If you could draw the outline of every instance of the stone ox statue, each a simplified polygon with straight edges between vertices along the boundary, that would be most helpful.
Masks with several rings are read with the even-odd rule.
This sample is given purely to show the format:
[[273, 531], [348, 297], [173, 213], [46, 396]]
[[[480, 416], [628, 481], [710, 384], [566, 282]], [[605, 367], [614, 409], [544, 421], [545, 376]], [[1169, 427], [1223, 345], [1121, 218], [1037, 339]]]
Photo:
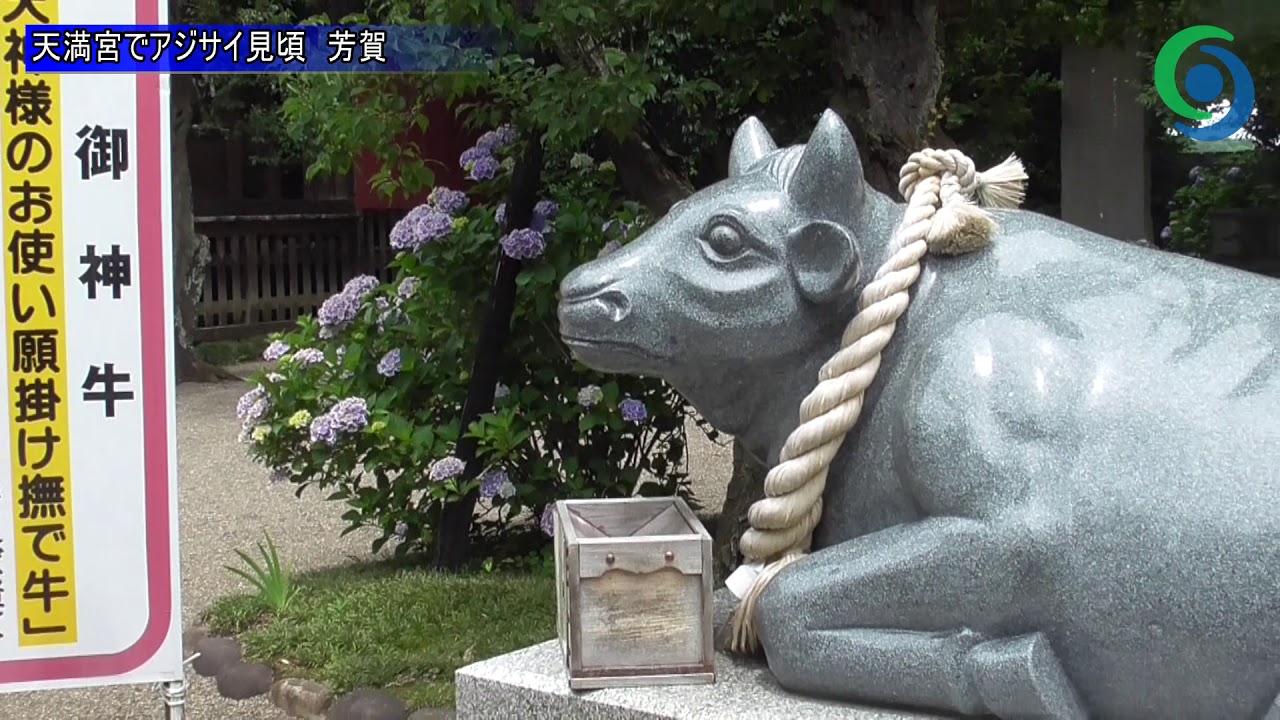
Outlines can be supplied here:
[[[1280, 281], [1126, 243], [1027, 211], [996, 212], [999, 233], [989, 247], [965, 256], [928, 260], [867, 396], [862, 418], [832, 463], [813, 552], [781, 571], [758, 600], [759, 637], [772, 672], [785, 688], [810, 695], [1003, 718], [1280, 719]], [[821, 366], [835, 351], [861, 288], [880, 264], [904, 206], [866, 186], [853, 137], [829, 111], [806, 145], [779, 149], [754, 117], [740, 127], [733, 144], [728, 178], [679, 203], [642, 237], [573, 271], [561, 284], [560, 333], [580, 361], [599, 370], [661, 377], [678, 389], [712, 425], [737, 437], [754, 455], [773, 465]], [[812, 232], [819, 222], [844, 233]]]

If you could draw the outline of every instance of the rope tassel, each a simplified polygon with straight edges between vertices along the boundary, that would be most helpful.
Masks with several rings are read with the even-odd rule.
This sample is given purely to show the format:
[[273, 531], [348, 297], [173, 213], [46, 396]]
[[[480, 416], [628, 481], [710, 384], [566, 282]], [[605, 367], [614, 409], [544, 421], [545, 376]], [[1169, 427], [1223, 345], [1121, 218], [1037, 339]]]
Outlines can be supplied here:
[[746, 564], [764, 566], [742, 595], [732, 617], [728, 650], [737, 653], [755, 653], [759, 647], [756, 613], [760, 595], [777, 574], [809, 552], [822, 509], [822, 498], [831, 461], [860, 417], [864, 396], [877, 374], [882, 352], [892, 338], [896, 323], [909, 305], [909, 290], [921, 273], [920, 262], [926, 253], [957, 255], [981, 249], [989, 244], [998, 228], [985, 208], [1015, 208], [1022, 203], [1027, 176], [1020, 161], [1013, 155], [986, 172], [977, 172], [972, 161], [960, 151], [927, 149], [912, 155], [900, 171], [899, 189], [908, 206], [893, 239], [889, 258], [859, 296], [859, 309], [842, 336], [841, 349], [821, 368], [818, 385], [801, 404], [799, 423], [780, 452], [780, 462], [766, 475], [764, 496], [749, 509], [750, 526], [739, 541]]

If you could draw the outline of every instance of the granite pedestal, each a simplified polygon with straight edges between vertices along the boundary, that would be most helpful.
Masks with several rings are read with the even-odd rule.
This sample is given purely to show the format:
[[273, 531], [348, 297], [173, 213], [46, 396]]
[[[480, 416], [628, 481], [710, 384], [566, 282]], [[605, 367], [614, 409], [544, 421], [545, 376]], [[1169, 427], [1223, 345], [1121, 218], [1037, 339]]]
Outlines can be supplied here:
[[[939, 716], [821, 701], [785, 692], [773, 679], [763, 662], [742, 660], [718, 654], [716, 661], [717, 681], [712, 685], [621, 688], [579, 692], [569, 690], [564, 662], [556, 639], [465, 667], [456, 672], [457, 716], [461, 720], [487, 720], [512, 717], [524, 720], [558, 720], [565, 718], [588, 720], [736, 720], [936, 720]], [[715, 614], [716, 628], [723, 628], [734, 602], [723, 589], [716, 593]]]

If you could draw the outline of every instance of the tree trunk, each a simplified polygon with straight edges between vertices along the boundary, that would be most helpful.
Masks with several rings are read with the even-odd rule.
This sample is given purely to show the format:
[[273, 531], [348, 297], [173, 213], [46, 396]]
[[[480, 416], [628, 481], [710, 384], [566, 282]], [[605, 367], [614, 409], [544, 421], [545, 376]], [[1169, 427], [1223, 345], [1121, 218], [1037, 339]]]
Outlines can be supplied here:
[[208, 239], [195, 231], [192, 183], [187, 142], [192, 126], [196, 97], [196, 86], [190, 75], [174, 74], [170, 78], [172, 205], [174, 321], [174, 373], [176, 382], [194, 381], [205, 382], [221, 379], [239, 379], [235, 375], [201, 361], [193, 353], [191, 332], [196, 323], [196, 307], [202, 290], [206, 267], [210, 258]]
[[926, 126], [935, 104], [942, 77], [941, 42], [937, 0], [839, 0], [832, 16], [831, 43], [834, 84], [831, 106], [841, 115], [857, 139], [869, 184], [896, 197], [899, 168], [911, 153], [924, 148]]

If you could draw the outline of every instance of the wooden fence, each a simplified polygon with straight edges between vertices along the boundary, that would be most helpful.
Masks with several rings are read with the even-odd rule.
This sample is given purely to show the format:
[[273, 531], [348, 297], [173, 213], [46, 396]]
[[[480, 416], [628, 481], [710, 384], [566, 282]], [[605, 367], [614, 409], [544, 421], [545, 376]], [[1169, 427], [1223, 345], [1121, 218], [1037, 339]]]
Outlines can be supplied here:
[[209, 217], [197, 218], [197, 231], [209, 238], [211, 256], [197, 313], [196, 341], [237, 339], [288, 328], [302, 315], [314, 313], [322, 302], [355, 275], [366, 273], [387, 279], [387, 265], [393, 255], [388, 242], [391, 227], [403, 212], [371, 212], [356, 214]]

